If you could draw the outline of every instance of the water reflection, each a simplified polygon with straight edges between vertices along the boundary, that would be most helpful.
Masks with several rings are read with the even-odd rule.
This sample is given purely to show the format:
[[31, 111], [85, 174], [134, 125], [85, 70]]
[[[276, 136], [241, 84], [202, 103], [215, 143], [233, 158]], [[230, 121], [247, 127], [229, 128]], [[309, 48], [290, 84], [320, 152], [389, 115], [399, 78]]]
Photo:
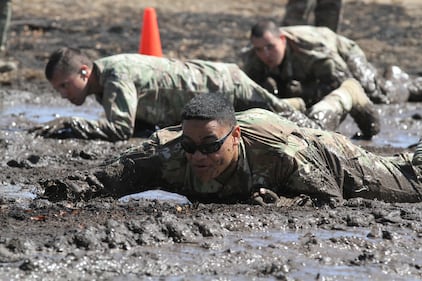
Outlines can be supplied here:
[[46, 122], [54, 119], [60, 117], [78, 117], [85, 118], [91, 120], [98, 119], [103, 111], [101, 107], [87, 107], [79, 108], [75, 106], [48, 106], [50, 107], [39, 105], [20, 105], [7, 108], [3, 108], [1, 112], [0, 127], [6, 127], [13, 119], [20, 118], [24, 118], [30, 121], [40, 123]]

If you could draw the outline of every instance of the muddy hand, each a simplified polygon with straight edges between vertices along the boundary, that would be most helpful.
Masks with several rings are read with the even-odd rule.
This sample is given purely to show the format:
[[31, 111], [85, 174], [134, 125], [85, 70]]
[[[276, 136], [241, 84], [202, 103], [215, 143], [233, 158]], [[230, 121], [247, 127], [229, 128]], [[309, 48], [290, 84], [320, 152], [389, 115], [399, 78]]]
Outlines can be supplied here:
[[262, 206], [274, 205], [277, 207], [279, 207], [302, 206], [311, 201], [309, 197], [305, 195], [297, 196], [298, 197], [288, 198], [283, 196], [279, 196], [274, 192], [268, 189], [264, 188], [260, 188], [257, 192], [253, 193], [252, 198], [253, 202]]
[[36, 136], [41, 136], [49, 138], [59, 138], [70, 133], [71, 133], [71, 129], [69, 125], [69, 119], [67, 118], [58, 118], [51, 121], [44, 123], [39, 126], [37, 126], [28, 130], [29, 133], [35, 133]]
[[298, 97], [302, 96], [303, 92], [303, 90], [301, 82], [296, 80], [292, 80], [288, 82], [286, 86], [286, 91], [290, 97]]

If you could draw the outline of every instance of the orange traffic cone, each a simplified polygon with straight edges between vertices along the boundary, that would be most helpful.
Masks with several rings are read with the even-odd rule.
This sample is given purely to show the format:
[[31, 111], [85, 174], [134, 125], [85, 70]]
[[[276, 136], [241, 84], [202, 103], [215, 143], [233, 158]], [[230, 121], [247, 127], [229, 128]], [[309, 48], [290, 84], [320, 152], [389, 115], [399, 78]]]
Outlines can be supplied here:
[[157, 20], [156, 13], [154, 8], [145, 8], [143, 18], [143, 22], [142, 31], [138, 53], [142, 54], [155, 56], [162, 57], [162, 50]]

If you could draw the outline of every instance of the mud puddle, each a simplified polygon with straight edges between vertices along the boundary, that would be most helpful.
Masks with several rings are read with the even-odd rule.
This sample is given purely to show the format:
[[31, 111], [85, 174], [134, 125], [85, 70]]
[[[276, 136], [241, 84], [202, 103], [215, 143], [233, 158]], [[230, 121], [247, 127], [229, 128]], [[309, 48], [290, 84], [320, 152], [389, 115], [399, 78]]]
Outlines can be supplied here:
[[[411, 264], [422, 257], [421, 252], [413, 251], [414, 256], [406, 257], [388, 249], [390, 243], [381, 238], [368, 238], [367, 230], [360, 228], [333, 231], [315, 228], [311, 230], [271, 229], [251, 231], [228, 231], [223, 229], [213, 237], [204, 237], [179, 243], [165, 242], [159, 245], [129, 246], [131, 242], [128, 233], [122, 230], [122, 225], [115, 222], [113, 230], [107, 233], [105, 239], [97, 227], [89, 227], [86, 232], [90, 233], [90, 242], [98, 245], [87, 250], [74, 247], [75, 241], [67, 234], [51, 248], [51, 241], [45, 241], [45, 245], [50, 245], [51, 249], [45, 249], [43, 254], [37, 253], [35, 245], [26, 245], [25, 259], [1, 264], [8, 269], [0, 274], [0, 279], [51, 280], [88, 280], [92, 278], [99, 280], [137, 280], [142, 275], [142, 280], [245, 280], [249, 276], [251, 280], [366, 280], [370, 279], [375, 280], [418, 280], [406, 277], [406, 268], [389, 269], [397, 261]], [[126, 244], [125, 249], [103, 247], [101, 241], [119, 241]], [[393, 243], [412, 243], [410, 238], [406, 238], [408, 230], [403, 230], [400, 238]], [[365, 258], [372, 259], [370, 263], [359, 267]], [[367, 250], [358, 249], [364, 245]], [[189, 236], [188, 230], [184, 235]], [[387, 257], [390, 253], [393, 257]]]
[[[376, 105], [381, 117], [381, 132], [370, 141], [363, 141], [353, 140], [357, 144], [369, 145], [379, 147], [388, 146], [398, 148], [407, 148], [417, 143], [420, 138], [422, 129], [422, 103], [408, 103], [404, 104], [384, 105]], [[25, 119], [34, 124], [46, 122], [58, 117], [68, 117], [72, 116], [95, 120], [102, 116], [103, 110], [95, 101], [91, 100], [82, 106], [74, 106], [68, 103], [63, 102], [47, 106], [38, 104], [23, 104], [12, 105], [5, 108], [0, 112], [0, 127], [3, 130], [12, 130], [19, 120]], [[340, 126], [338, 131], [347, 136], [353, 136], [359, 129], [349, 115]]]
[[[357, 144], [369, 145], [377, 147], [381, 147], [388, 146], [398, 148], [407, 148], [417, 143], [422, 136], [422, 103], [407, 103], [405, 104], [381, 105], [375, 105], [381, 117], [381, 130], [379, 134], [373, 137], [372, 141], [353, 141]], [[347, 136], [353, 136], [359, 129], [349, 115], [344, 122], [340, 126], [338, 130], [341, 133]]]
[[13, 103], [9, 104], [5, 103], [0, 108], [0, 126], [1, 130], [13, 130], [19, 122], [27, 122], [30, 124], [38, 124], [52, 120], [59, 117], [79, 117], [94, 120], [100, 118], [103, 113], [103, 108], [94, 101], [90, 99], [83, 106], [75, 106], [66, 101], [57, 98], [55, 103], [51, 104], [41, 104], [36, 102], [23, 104], [21, 103], [17, 104]]
[[40, 123], [46, 122], [59, 117], [79, 117], [89, 119], [91, 120], [98, 119], [101, 114], [101, 109], [96, 110], [96, 108], [87, 107], [81, 108], [69, 106], [50, 106], [48, 107], [36, 105], [21, 105], [8, 108], [1, 113], [2, 120], [0, 125], [5, 125], [10, 122], [8, 118], [24, 117], [30, 121]]
[[21, 208], [28, 208], [32, 200], [33, 200], [38, 197], [37, 196], [35, 189], [30, 190], [30, 189], [20, 186], [21, 185], [0, 184], [0, 201], [6, 202], [8, 203], [12, 203]]

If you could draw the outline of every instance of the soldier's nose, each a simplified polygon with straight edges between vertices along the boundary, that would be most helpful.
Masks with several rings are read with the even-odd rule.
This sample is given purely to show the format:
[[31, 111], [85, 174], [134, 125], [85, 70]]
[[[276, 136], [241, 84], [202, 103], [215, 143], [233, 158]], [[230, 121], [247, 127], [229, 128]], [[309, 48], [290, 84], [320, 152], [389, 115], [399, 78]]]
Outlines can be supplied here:
[[198, 150], [197, 150], [192, 154], [192, 158], [196, 160], [198, 160], [206, 157], [206, 155], [202, 153]]

